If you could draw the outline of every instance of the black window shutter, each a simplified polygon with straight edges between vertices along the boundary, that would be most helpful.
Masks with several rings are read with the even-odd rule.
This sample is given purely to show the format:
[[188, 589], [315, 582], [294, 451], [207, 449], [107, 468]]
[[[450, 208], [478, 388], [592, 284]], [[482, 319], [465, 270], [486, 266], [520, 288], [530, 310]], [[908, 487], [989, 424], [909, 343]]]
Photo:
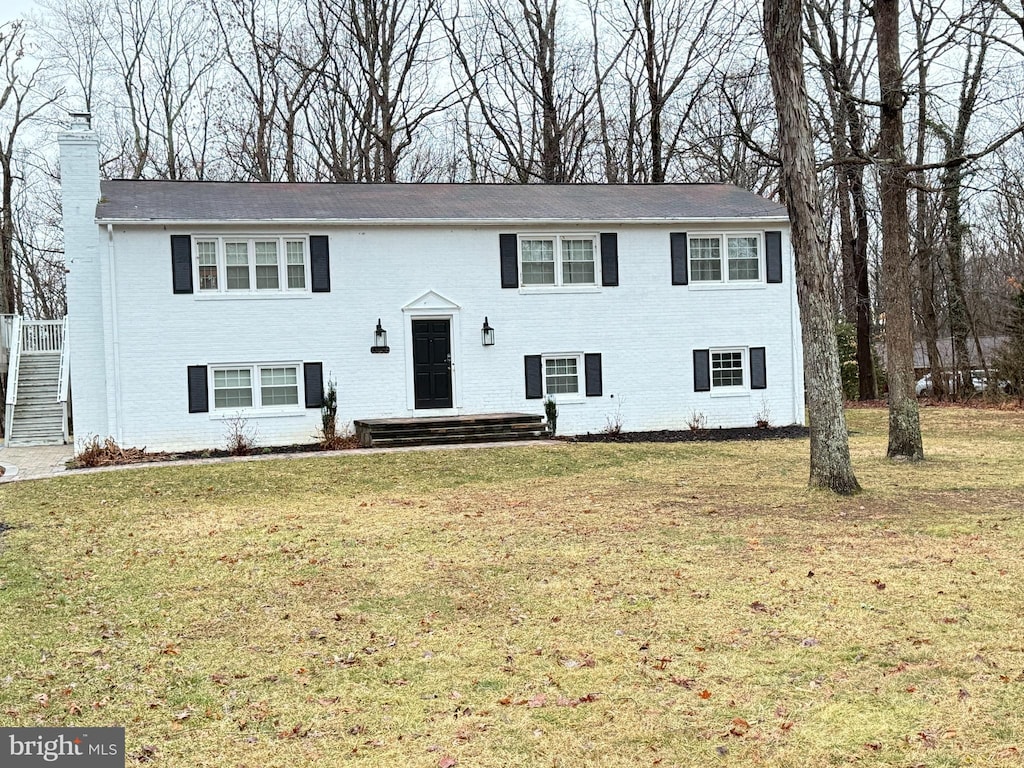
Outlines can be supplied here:
[[769, 231], [765, 233], [766, 259], [766, 279], [768, 283], [782, 283], [782, 256], [781, 231]]
[[310, 256], [311, 288], [312, 292], [330, 292], [331, 288], [329, 246], [329, 236], [312, 235], [309, 239]]
[[601, 353], [587, 353], [584, 357], [585, 381], [586, 397], [599, 397], [603, 395], [602, 384], [602, 376]]
[[188, 366], [187, 373], [187, 381], [189, 405], [189, 413], [204, 413], [209, 411], [207, 366]]
[[191, 235], [171, 235], [172, 274], [173, 290], [174, 294], [189, 294], [193, 292], [191, 245]]
[[501, 288], [518, 288], [518, 239], [516, 234], [499, 234]]
[[751, 389], [767, 389], [765, 351], [765, 347], [753, 347], [749, 349], [750, 363], [750, 375]]
[[304, 368], [305, 408], [320, 408], [323, 403], [323, 388], [322, 363], [318, 362], [306, 362]]
[[710, 366], [710, 359], [709, 350], [705, 349], [693, 350], [694, 376], [694, 390], [698, 392], [710, 391], [711, 387]]
[[672, 285], [688, 285], [687, 243], [687, 233], [670, 233], [672, 280]]
[[542, 363], [541, 355], [528, 355], [524, 357], [525, 365], [525, 377], [526, 399], [539, 399], [543, 398]]
[[618, 267], [617, 240], [617, 233], [601, 233], [600, 237], [602, 286], [619, 286]]

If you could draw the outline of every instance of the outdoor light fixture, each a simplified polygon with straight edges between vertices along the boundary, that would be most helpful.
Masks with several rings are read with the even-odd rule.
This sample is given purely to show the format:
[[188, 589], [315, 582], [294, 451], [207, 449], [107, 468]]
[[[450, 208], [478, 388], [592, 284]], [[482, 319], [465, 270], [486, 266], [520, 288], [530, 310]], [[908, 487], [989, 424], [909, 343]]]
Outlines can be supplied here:
[[382, 327], [380, 318], [378, 320], [374, 334], [374, 345], [370, 348], [371, 353], [389, 353], [390, 350], [387, 341], [387, 331]]
[[493, 346], [495, 343], [495, 329], [489, 325], [486, 315], [482, 328], [482, 342], [483, 346]]

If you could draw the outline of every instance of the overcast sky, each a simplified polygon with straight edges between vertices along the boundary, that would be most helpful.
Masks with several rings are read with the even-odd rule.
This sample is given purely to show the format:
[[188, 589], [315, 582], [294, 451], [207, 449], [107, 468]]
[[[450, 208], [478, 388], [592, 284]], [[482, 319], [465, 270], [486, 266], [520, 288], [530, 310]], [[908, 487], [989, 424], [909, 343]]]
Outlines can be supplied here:
[[28, 12], [36, 10], [34, 0], [3, 0], [0, 4], [0, 23], [4, 23], [23, 16]]

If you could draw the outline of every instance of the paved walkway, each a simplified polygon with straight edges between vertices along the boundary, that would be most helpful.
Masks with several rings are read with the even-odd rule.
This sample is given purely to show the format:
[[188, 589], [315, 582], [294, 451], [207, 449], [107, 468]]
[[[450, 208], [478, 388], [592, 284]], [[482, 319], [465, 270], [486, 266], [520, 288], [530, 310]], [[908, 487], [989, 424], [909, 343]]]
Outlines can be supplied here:
[[67, 470], [65, 464], [73, 457], [74, 449], [71, 445], [51, 446], [0, 447], [0, 463], [6, 471], [0, 478], [0, 483], [68, 475], [170, 466], [189, 466], [246, 461], [260, 461], [296, 458], [315, 458], [343, 454], [350, 455], [431, 450], [455, 450], [506, 447], [541, 446], [552, 447], [564, 445], [564, 442], [548, 440], [520, 440], [505, 442], [436, 445], [358, 449], [349, 449], [331, 452], [321, 451], [287, 454], [259, 454], [251, 456], [177, 460], [106, 466], [87, 469]]
[[9, 482], [15, 480], [36, 479], [53, 476], [65, 472], [65, 463], [73, 457], [74, 449], [72, 445], [53, 446], [0, 447], [0, 463], [4, 468], [4, 473], [0, 478], [0, 482]]

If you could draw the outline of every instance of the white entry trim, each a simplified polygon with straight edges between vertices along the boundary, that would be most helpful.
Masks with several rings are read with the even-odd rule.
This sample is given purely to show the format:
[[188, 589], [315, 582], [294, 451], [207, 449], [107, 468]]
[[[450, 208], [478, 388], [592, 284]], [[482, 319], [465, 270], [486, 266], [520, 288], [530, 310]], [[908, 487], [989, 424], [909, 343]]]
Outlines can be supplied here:
[[[412, 416], [442, 416], [457, 415], [461, 413], [462, 393], [462, 376], [460, 375], [461, 343], [460, 305], [433, 290], [429, 290], [402, 308], [404, 319], [404, 327], [407, 398], [407, 411]], [[413, 319], [450, 319], [452, 370], [452, 395], [453, 407], [445, 409], [415, 409], [415, 400], [412, 323]]]

